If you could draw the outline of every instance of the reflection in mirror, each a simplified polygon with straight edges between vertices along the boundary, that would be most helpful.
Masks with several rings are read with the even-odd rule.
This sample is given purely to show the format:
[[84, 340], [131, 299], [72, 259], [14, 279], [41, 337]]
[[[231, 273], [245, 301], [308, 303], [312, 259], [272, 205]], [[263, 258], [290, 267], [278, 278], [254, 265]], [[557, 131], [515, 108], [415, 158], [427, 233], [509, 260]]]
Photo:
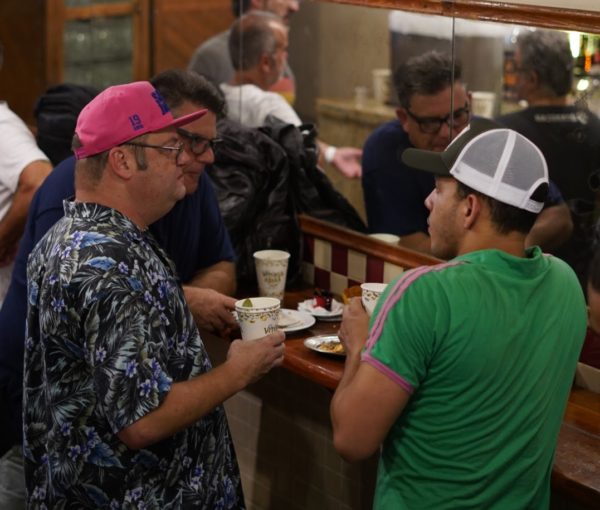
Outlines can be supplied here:
[[[469, 64], [464, 76], [473, 76], [467, 81], [472, 97], [472, 111], [477, 115], [496, 118], [501, 124], [519, 132], [534, 142], [544, 154], [552, 183], [550, 196], [528, 239], [528, 244], [540, 244], [545, 251], [550, 251], [570, 263], [584, 285], [595, 242], [595, 224], [598, 216], [596, 204], [600, 167], [600, 36], [596, 35], [500, 24], [456, 20], [456, 57]], [[472, 27], [490, 42], [463, 45], [458, 34], [470, 32]], [[477, 54], [468, 54], [474, 46]], [[476, 79], [485, 74], [485, 82]]]
[[[363, 184], [367, 160], [373, 160], [371, 167], [384, 182], [389, 180], [394, 166], [399, 164], [398, 151], [402, 142], [402, 128], [397, 118], [397, 96], [390, 82], [393, 68], [412, 57], [433, 49], [450, 54], [452, 38], [452, 20], [444, 17], [398, 13], [384, 9], [324, 3], [304, 3], [292, 23], [290, 34], [290, 62], [297, 78], [297, 95], [296, 108], [302, 119], [315, 120], [321, 136], [333, 145], [348, 145], [366, 148], [365, 143], [371, 134], [377, 130], [384, 131], [376, 145], [391, 137], [393, 141], [381, 150], [377, 148], [363, 154]], [[364, 219], [367, 219], [362, 182], [346, 180], [327, 166], [325, 171], [336, 187], [348, 198]], [[377, 208], [384, 208], [390, 201], [395, 207], [400, 201], [398, 185], [392, 182], [380, 185], [381, 197], [375, 200]], [[420, 115], [444, 117], [450, 113], [450, 89], [445, 98], [439, 98], [437, 106], [426, 105]], [[419, 210], [420, 228], [426, 231], [424, 204], [425, 192], [417, 182], [413, 202]], [[387, 232], [402, 236], [414, 232], [394, 230]], [[370, 231], [382, 233], [384, 226], [374, 225]]]

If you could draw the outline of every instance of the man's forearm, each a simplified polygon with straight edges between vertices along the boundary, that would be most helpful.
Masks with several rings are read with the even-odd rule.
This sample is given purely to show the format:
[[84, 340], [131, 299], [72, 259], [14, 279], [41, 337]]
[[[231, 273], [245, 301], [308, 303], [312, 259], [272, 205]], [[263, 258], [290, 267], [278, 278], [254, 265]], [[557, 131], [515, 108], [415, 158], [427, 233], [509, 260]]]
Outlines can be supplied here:
[[187, 286], [212, 289], [223, 294], [231, 296], [235, 294], [236, 288], [235, 266], [232, 262], [222, 261], [200, 271], [189, 281], [184, 284]]
[[227, 362], [206, 373], [188, 381], [173, 384], [169, 392], [159, 407], [119, 433], [118, 437], [132, 449], [140, 449], [172, 436], [176, 433], [192, 425], [238, 391], [242, 389], [245, 384]]
[[30, 164], [22, 173], [16, 190], [12, 200], [10, 208], [0, 222], [0, 260], [14, 248], [22, 235], [30, 203], [35, 192], [44, 179], [51, 170], [51, 166], [47, 163], [41, 161]]

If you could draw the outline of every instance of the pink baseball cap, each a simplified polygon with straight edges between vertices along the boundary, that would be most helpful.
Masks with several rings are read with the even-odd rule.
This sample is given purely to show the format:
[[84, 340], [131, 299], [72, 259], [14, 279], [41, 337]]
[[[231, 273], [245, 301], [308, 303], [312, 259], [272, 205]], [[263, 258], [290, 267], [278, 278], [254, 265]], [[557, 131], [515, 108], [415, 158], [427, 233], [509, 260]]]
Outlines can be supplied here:
[[175, 119], [165, 101], [157, 90], [148, 81], [140, 81], [127, 84], [109, 87], [99, 94], [83, 108], [78, 117], [75, 131], [81, 143], [81, 147], [74, 150], [76, 159], [82, 159], [103, 152], [141, 135], [187, 124], [203, 116], [208, 111], [204, 109]]

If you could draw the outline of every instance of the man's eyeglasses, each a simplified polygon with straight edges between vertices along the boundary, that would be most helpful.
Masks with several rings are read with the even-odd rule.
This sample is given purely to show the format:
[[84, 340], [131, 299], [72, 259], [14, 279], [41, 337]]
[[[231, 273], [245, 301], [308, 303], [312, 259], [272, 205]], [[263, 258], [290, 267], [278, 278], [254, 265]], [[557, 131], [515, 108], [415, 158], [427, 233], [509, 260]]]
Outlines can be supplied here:
[[427, 134], [435, 134], [439, 132], [443, 124], [445, 123], [451, 126], [451, 116], [452, 118], [452, 127], [461, 127], [467, 124], [470, 119], [470, 110], [466, 102], [465, 106], [454, 111], [453, 114], [449, 114], [444, 117], [421, 117], [414, 114], [407, 108], [406, 109], [407, 114], [418, 124], [421, 131]]
[[178, 127], [177, 132], [189, 145], [190, 150], [194, 155], [199, 156], [205, 153], [210, 148], [214, 154], [223, 140], [219, 138], [208, 139], [197, 134], [190, 132]]
[[183, 142], [179, 142], [176, 146], [161, 146], [157, 145], [140, 143], [132, 142], [127, 142], [122, 145], [136, 146], [135, 147], [151, 148], [155, 149], [163, 153], [170, 154], [175, 153], [175, 162], [178, 162], [180, 157], [184, 150], [185, 146]]

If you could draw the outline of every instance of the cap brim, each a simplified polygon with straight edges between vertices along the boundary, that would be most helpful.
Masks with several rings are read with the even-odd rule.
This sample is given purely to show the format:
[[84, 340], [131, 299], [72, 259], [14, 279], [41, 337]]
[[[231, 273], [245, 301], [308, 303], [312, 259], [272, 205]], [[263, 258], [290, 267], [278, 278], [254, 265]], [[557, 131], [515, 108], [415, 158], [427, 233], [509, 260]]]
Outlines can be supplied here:
[[409, 166], [416, 169], [425, 171], [442, 176], [450, 176], [450, 169], [445, 163], [442, 157], [443, 152], [436, 152], [412, 148], [407, 148], [402, 154], [402, 161]]
[[202, 109], [190, 114], [181, 117], [177, 117], [168, 127], [180, 127], [190, 123], [204, 116], [208, 111], [208, 109]]

